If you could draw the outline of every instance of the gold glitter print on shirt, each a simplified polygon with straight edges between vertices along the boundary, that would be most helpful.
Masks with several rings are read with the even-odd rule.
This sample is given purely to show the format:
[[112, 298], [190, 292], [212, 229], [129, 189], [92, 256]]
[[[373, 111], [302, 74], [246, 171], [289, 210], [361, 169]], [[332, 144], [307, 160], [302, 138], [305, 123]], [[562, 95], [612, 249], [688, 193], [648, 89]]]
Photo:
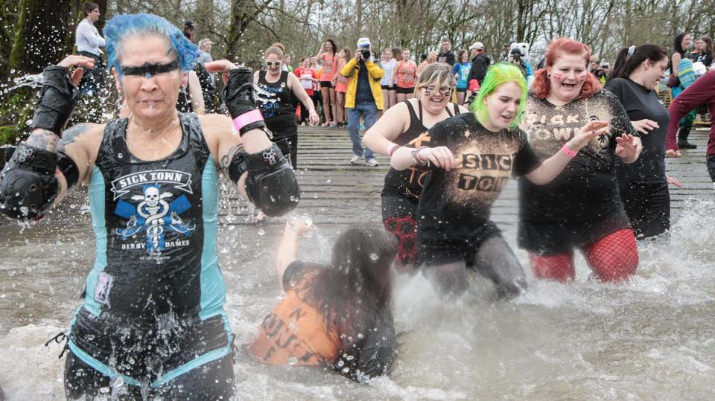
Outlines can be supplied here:
[[607, 96], [596, 96], [574, 101], [562, 106], [555, 106], [544, 100], [529, 97], [527, 105], [527, 115], [521, 125], [522, 129], [528, 133], [530, 142], [536, 153], [542, 160], [552, 156], [568, 141], [574, 137], [589, 121], [609, 121], [611, 124], [606, 132], [593, 139], [580, 151], [610, 163], [612, 156], [612, 144], [614, 133], [618, 132], [618, 124], [614, 124], [613, 109]]
[[[515, 156], [519, 149], [520, 144], [518, 136], [504, 136], [505, 131], [488, 135], [479, 135], [477, 139], [466, 142], [457, 148], [454, 154], [457, 162], [457, 168], [446, 175], [451, 184], [447, 187], [447, 195], [452, 203], [462, 205], [472, 205], [476, 202], [488, 207], [496, 199], [511, 175]], [[467, 130], [464, 136], [471, 136]]]

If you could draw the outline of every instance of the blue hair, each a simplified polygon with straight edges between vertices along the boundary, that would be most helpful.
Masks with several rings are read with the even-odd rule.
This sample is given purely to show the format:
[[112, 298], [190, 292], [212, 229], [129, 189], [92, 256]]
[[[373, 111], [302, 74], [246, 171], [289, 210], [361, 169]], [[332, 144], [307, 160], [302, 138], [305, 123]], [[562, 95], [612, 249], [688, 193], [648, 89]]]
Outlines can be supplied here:
[[121, 77], [121, 70], [117, 54], [121, 52], [121, 43], [124, 38], [130, 35], [147, 35], [156, 34], [167, 38], [170, 45], [170, 50], [177, 54], [179, 66], [182, 71], [191, 71], [199, 54], [197, 46], [190, 42], [180, 30], [164, 18], [155, 15], [142, 13], [138, 14], [117, 15], [107, 22], [103, 30], [106, 43], [106, 48], [108, 60], [108, 69], [114, 68]]

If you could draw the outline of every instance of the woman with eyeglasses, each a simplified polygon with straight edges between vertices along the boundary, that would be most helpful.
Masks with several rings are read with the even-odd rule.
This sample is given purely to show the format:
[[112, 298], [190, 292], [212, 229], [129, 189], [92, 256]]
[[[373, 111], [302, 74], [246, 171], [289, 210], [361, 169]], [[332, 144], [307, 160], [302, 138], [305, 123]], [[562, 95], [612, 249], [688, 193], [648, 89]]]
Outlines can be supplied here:
[[109, 399], [229, 400], [234, 394], [233, 337], [224, 308], [226, 288], [219, 265], [217, 250], [220, 171], [268, 215], [281, 216], [296, 206], [299, 193], [294, 171], [266, 134], [263, 118], [253, 102], [252, 71], [223, 60], [206, 63], [207, 71], [225, 73], [226, 103], [230, 115], [179, 113], [175, 108], [180, 88], [198, 56], [198, 49], [170, 22], [153, 14], [115, 15], [104, 28], [109, 66], [129, 110], [129, 116], [102, 124], [81, 124], [62, 131], [77, 101], [77, 84], [84, 68], [94, 67], [92, 58], [73, 55], [44, 70], [42, 95], [32, 121], [32, 134], [20, 144], [0, 175], [0, 212], [19, 220], [37, 220], [75, 184], [86, 184], [94, 232], [96, 258], [85, 284], [82, 303], [70, 324], [64, 373], [66, 399]]
[[[502, 297], [517, 296], [528, 287], [522, 267], [490, 218], [491, 207], [510, 176], [525, 176], [529, 181], [539, 185], [546, 184], [559, 174], [581, 148], [603, 131], [607, 123], [602, 121], [591, 121], [550, 158], [541, 162], [530, 146], [525, 133], [517, 127], [525, 108], [527, 87], [520, 69], [508, 63], [498, 63], [489, 69], [477, 97], [470, 107], [472, 112], [458, 115], [437, 123], [429, 129], [429, 142], [396, 147], [383, 142], [384, 149], [391, 155], [391, 167], [400, 172], [420, 165], [427, 169], [417, 211], [418, 230], [417, 234], [419, 259], [423, 271], [440, 295], [451, 297], [459, 295], [468, 288], [467, 269], [475, 270], [495, 284], [498, 295]], [[451, 69], [447, 67], [446, 74], [453, 80]], [[446, 90], [441, 96], [448, 96]]]
[[[429, 144], [428, 129], [438, 122], [469, 110], [449, 103], [455, 84], [450, 65], [443, 63], [436, 63], [426, 67], [419, 77], [415, 87], [416, 97], [399, 103], [384, 112], [383, 116], [366, 133], [363, 139], [365, 145], [375, 152], [385, 153], [389, 156], [400, 146], [420, 147]], [[401, 171], [391, 168], [387, 173], [382, 193], [382, 212], [383, 222], [387, 230], [398, 238], [398, 257], [394, 266], [401, 272], [412, 271], [417, 267], [416, 246], [417, 224], [415, 216], [427, 168], [423, 166], [413, 166], [409, 169]]]
[[283, 51], [277, 47], [269, 47], [264, 54], [266, 70], [255, 71], [254, 82], [256, 89], [256, 103], [264, 118], [267, 126], [273, 135], [273, 140], [279, 147], [285, 156], [289, 158], [294, 168], [297, 168], [297, 157], [298, 127], [295, 116], [295, 107], [297, 98], [308, 111], [310, 123], [314, 125], [319, 123], [319, 118], [312, 101], [302, 86], [300, 81], [293, 73], [282, 70]]

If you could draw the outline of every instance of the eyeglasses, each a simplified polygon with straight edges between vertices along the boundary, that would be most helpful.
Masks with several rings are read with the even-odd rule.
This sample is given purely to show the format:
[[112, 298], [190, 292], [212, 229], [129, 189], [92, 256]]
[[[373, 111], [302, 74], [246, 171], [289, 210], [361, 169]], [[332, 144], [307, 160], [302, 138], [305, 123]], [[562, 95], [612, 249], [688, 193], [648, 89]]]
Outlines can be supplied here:
[[450, 87], [447, 88], [443, 87], [438, 89], [433, 86], [426, 86], [428, 87], [424, 87], [423, 91], [426, 96], [430, 96], [436, 91], [440, 94], [444, 96], [448, 96], [452, 93], [452, 88]]
[[158, 63], [153, 64], [145, 63], [141, 66], [120, 66], [121, 71], [123, 76], [142, 76], [147, 79], [159, 74], [165, 73], [179, 69], [179, 65], [177, 60], [172, 61], [164, 64]]
[[281, 62], [279, 61], [274, 62], [266, 61], [266, 63], [265, 63], [267, 67], [273, 67], [271, 66], [278, 67], [281, 65]]

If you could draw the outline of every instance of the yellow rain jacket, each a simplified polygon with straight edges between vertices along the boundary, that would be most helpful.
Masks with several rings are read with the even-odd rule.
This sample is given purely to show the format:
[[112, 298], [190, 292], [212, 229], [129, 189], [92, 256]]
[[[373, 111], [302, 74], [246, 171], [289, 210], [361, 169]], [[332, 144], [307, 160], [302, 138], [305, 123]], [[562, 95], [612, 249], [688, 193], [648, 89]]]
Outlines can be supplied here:
[[[356, 58], [351, 58], [339, 73], [342, 75], [349, 78], [345, 101], [345, 108], [354, 108], [359, 74], [360, 65]], [[385, 74], [384, 70], [375, 63], [368, 59], [365, 63], [367, 70], [370, 88], [375, 101], [376, 106], [378, 110], [383, 110], [383, 96], [380, 81]]]

